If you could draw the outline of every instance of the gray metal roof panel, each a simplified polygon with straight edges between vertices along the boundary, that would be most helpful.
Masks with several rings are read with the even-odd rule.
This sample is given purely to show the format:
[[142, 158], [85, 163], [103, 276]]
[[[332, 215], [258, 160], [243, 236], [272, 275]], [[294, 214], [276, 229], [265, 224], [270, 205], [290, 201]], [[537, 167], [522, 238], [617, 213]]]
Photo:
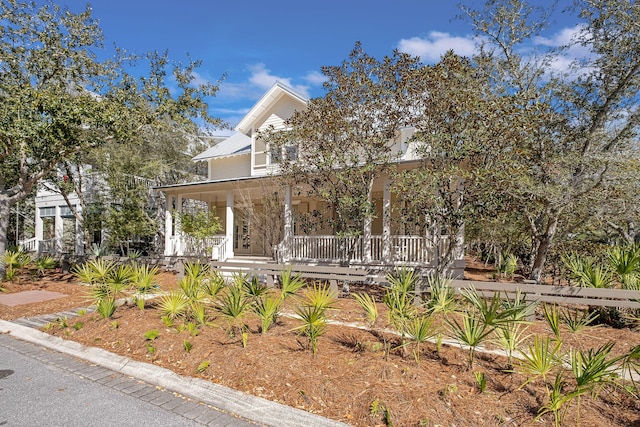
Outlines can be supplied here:
[[250, 152], [251, 148], [251, 138], [241, 132], [237, 132], [228, 138], [209, 148], [192, 159], [192, 161], [198, 161], [207, 160], [213, 158], [226, 157]]

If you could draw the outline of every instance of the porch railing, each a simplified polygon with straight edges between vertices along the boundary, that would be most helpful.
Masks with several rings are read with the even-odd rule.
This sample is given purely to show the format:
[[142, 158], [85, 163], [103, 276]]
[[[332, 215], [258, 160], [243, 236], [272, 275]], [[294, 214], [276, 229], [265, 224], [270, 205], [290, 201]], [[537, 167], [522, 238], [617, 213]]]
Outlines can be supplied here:
[[19, 244], [19, 249], [24, 252], [36, 252], [38, 248], [38, 241], [36, 237], [29, 239], [20, 241]]
[[209, 237], [203, 240], [194, 238], [189, 236], [181, 236], [177, 235], [170, 238], [168, 242], [169, 246], [165, 252], [165, 253], [179, 256], [200, 256], [204, 257], [213, 256], [216, 252], [219, 260], [225, 260], [227, 256], [226, 253], [226, 244], [228, 240], [227, 236], [223, 235], [218, 235]]
[[58, 237], [59, 238], [54, 238], [43, 240], [39, 242], [38, 251], [42, 253], [56, 253], [61, 252], [63, 245], [62, 238]]
[[[331, 235], [323, 236], [293, 236], [292, 241], [290, 259], [304, 261], [314, 260], [326, 262], [336, 262], [346, 259], [357, 262], [366, 262], [364, 255], [364, 240], [362, 236], [346, 237], [339, 237]], [[383, 236], [376, 235], [371, 237], [371, 261], [376, 262], [411, 264], [425, 265], [433, 262], [436, 255], [433, 242], [429, 238], [420, 236], [404, 236], [396, 235], [390, 236], [389, 252], [387, 260], [385, 258]], [[443, 236], [438, 243], [438, 250], [443, 251], [448, 244], [448, 237]]]
[[217, 261], [227, 261], [227, 254], [226, 250], [227, 246], [228, 238], [227, 236], [220, 236], [218, 243], [214, 244], [211, 249], [211, 259]]

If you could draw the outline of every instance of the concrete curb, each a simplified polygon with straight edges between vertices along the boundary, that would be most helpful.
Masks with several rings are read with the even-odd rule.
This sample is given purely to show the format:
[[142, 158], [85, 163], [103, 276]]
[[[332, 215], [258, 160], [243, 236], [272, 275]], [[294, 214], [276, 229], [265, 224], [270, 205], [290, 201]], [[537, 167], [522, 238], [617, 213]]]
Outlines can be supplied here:
[[94, 347], [88, 347], [73, 341], [68, 341], [31, 328], [0, 319], [0, 333], [8, 334], [22, 340], [30, 342], [58, 352], [73, 356], [114, 371], [167, 389], [263, 425], [277, 426], [340, 427], [349, 425], [262, 398], [243, 393], [239, 391], [197, 378], [179, 376], [171, 370], [147, 363], [137, 361]]

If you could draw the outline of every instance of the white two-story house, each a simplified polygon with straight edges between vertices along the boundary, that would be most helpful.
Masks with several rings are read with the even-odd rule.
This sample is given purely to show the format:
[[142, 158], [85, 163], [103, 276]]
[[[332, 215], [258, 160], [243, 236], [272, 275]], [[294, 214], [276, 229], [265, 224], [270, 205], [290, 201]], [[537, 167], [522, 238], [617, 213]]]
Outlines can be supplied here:
[[[195, 200], [217, 214], [223, 227], [219, 235], [209, 238], [206, 246], [208, 252], [214, 259], [223, 260], [245, 256], [272, 257], [284, 262], [333, 263], [344, 261], [344, 240], [331, 234], [331, 229], [320, 222], [311, 228], [305, 226], [303, 219], [310, 216], [331, 215], [330, 207], [323, 200], [312, 197], [300, 188], [284, 185], [273, 176], [277, 174], [277, 164], [281, 156], [298, 156], [295, 147], [277, 153], [257, 137], [261, 131], [271, 128], [284, 129], [284, 123], [297, 110], [305, 110], [308, 100], [287, 86], [276, 83], [254, 106], [235, 128], [236, 133], [197, 156], [192, 160], [208, 162], [208, 179], [200, 182], [159, 187], [166, 197], [165, 256], [198, 255], [190, 238], [180, 231], [176, 213], [183, 209], [186, 200]], [[382, 177], [374, 183], [373, 200], [376, 210], [375, 218], [361, 236], [350, 237], [348, 258], [351, 264], [415, 265], [428, 266], [433, 265], [440, 245], [450, 237], [425, 233], [418, 235], [406, 225], [393, 220], [394, 212], [392, 208], [395, 199], [389, 188], [389, 179]], [[408, 167], [418, 162], [413, 157], [410, 140], [413, 130], [408, 128], [401, 130], [392, 148], [398, 152], [398, 163]], [[456, 243], [455, 260], [451, 270], [459, 274], [464, 267], [462, 236], [455, 236]]]

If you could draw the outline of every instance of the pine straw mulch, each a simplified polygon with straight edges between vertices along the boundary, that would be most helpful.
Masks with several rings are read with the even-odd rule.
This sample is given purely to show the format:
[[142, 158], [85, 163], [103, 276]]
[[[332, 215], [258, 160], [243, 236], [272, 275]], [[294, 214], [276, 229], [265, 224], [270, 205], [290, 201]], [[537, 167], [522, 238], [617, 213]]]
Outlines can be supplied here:
[[[414, 360], [411, 347], [399, 348], [398, 337], [381, 332], [381, 327], [373, 331], [332, 324], [319, 342], [317, 356], [312, 356], [304, 339], [291, 330], [299, 323], [285, 316], [265, 335], [261, 334], [256, 320], [250, 322], [251, 331], [247, 348], [243, 348], [239, 339], [229, 337], [223, 325], [214, 319], [216, 326], [201, 328], [197, 337], [176, 325], [166, 328], [151, 300], [143, 312], [134, 306], [120, 307], [111, 320], [103, 320], [93, 313], [69, 320], [65, 328], [60, 322], [47, 329], [49, 333], [173, 370], [179, 374], [200, 377], [219, 384], [358, 426], [386, 425], [388, 421], [397, 426], [516, 426], [532, 424], [538, 409], [546, 400], [546, 391], [536, 382], [520, 387], [526, 378], [518, 374], [506, 372], [508, 365], [503, 357], [478, 353], [473, 369], [467, 367], [467, 352], [456, 346], [444, 346], [438, 354], [434, 344], [425, 344], [421, 350], [419, 363]], [[0, 305], [0, 318], [8, 319], [64, 310], [86, 305], [85, 288], [75, 282], [71, 276], [58, 274], [44, 280], [26, 281], [18, 285], [2, 283], [11, 292], [30, 289], [43, 289], [65, 293], [66, 298], [10, 308]], [[584, 397], [580, 407], [579, 426], [640, 426], [640, 402], [618, 389], [607, 389], [596, 400]], [[595, 348], [613, 339], [616, 343], [614, 351], [619, 354], [640, 342], [640, 333], [629, 329], [591, 328], [575, 336], [564, 330], [565, 348]], [[361, 322], [361, 313], [352, 298], [341, 298], [332, 316], [338, 321]], [[176, 281], [172, 273], [163, 273], [158, 277], [163, 290], [175, 289]], [[477, 388], [474, 372], [483, 371], [487, 378], [487, 390], [482, 394]], [[571, 404], [564, 425], [576, 425], [577, 406]], [[539, 321], [530, 327], [529, 333], [549, 334], [548, 329]], [[144, 333], [153, 329], [160, 331], [158, 338], [150, 342], [144, 338]], [[553, 425], [553, 416], [545, 415], [535, 425]], [[209, 367], [200, 374], [196, 370], [206, 360]], [[391, 352], [385, 351], [385, 340], [391, 343]], [[185, 351], [185, 340], [192, 345], [190, 351]], [[352, 285], [352, 292], [360, 289]]]

